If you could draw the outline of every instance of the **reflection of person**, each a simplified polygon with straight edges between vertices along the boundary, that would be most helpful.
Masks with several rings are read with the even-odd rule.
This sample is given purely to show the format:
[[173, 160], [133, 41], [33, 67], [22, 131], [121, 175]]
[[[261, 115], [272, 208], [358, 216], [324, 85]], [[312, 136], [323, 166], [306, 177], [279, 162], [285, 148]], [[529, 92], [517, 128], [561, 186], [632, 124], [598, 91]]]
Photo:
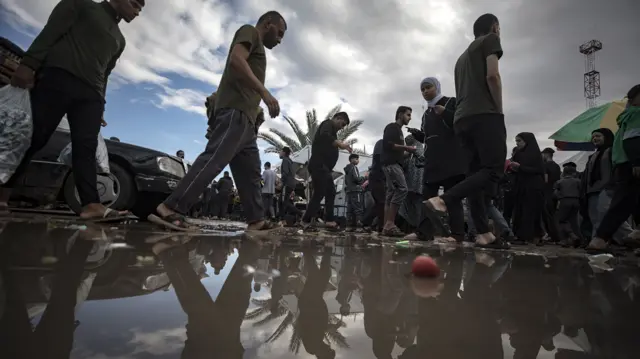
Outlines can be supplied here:
[[[61, 259], [56, 265], [53, 278], [51, 292], [47, 306], [39, 322], [33, 331], [16, 272], [10, 272], [5, 266], [8, 262], [8, 258], [2, 258], [2, 281], [6, 289], [6, 308], [0, 321], [0, 358], [69, 358], [73, 344], [73, 336], [76, 325], [74, 313], [77, 301], [77, 292], [83, 276], [85, 263], [96, 241], [81, 238], [84, 234], [90, 231], [84, 231], [71, 247], [67, 256]], [[3, 249], [0, 253], [4, 255], [8, 252]]]
[[321, 260], [320, 268], [316, 264], [316, 260], [311, 250], [306, 250], [304, 254], [304, 264], [307, 277], [304, 287], [299, 297], [299, 327], [301, 339], [306, 351], [310, 354], [314, 355], [319, 359], [331, 359], [335, 358], [335, 352], [328, 344], [324, 342], [324, 337], [329, 325], [329, 315], [327, 306], [323, 298], [323, 295], [331, 277], [331, 270], [330, 263], [332, 250], [326, 247]]
[[164, 264], [181, 306], [188, 318], [187, 331], [187, 338], [181, 357], [185, 359], [198, 358], [212, 358], [241, 359], [244, 352], [240, 339], [240, 327], [250, 302], [252, 277], [245, 275], [244, 265], [253, 265], [259, 254], [259, 247], [257, 243], [249, 241], [244, 242], [237, 259], [214, 302], [189, 263], [187, 249], [182, 245], [177, 245], [163, 240], [153, 246], [154, 253], [161, 259]]

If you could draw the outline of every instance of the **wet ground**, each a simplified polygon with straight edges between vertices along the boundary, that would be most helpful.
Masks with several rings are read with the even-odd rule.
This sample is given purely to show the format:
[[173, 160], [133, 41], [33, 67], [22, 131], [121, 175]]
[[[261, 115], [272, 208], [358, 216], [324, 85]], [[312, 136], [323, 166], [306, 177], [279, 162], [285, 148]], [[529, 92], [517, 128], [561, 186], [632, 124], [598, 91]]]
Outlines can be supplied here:
[[[551, 247], [518, 247], [506, 252], [484, 251], [454, 245], [400, 246], [371, 238], [350, 236], [335, 237], [286, 235], [263, 238], [248, 238], [232, 223], [210, 225], [206, 234], [193, 236], [167, 234], [143, 223], [98, 226], [40, 217], [24, 216], [20, 219], [0, 220], [0, 250], [2, 274], [0, 288], [0, 358], [187, 358], [432, 358], [447, 359], [470, 358], [604, 358], [637, 358], [639, 350], [640, 308], [635, 300], [640, 294], [640, 269], [636, 257], [588, 257], [582, 252]], [[409, 275], [412, 260], [423, 253], [434, 257], [442, 271], [438, 280], [416, 279]]]

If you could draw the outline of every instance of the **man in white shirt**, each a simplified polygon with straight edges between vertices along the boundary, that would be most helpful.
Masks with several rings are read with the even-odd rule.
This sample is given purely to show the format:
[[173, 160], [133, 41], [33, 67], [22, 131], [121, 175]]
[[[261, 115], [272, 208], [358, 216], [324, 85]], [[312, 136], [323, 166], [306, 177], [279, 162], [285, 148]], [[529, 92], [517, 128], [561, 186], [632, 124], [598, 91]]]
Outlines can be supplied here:
[[274, 201], [276, 178], [275, 171], [271, 170], [271, 166], [270, 162], [266, 162], [264, 166], [264, 171], [262, 175], [263, 182], [262, 195], [263, 202], [265, 213], [265, 218], [275, 218], [274, 205], [273, 207]]

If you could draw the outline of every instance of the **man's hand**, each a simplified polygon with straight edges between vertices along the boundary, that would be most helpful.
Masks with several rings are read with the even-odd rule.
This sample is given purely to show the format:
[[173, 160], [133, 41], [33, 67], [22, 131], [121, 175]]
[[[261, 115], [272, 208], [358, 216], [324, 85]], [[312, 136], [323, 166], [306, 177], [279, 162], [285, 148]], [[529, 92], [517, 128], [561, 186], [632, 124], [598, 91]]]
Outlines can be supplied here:
[[106, 127], [108, 123], [104, 120], [104, 118], [105, 117], [101, 118], [101, 127]]
[[276, 118], [280, 113], [280, 109], [278, 100], [273, 97], [269, 91], [265, 89], [264, 93], [261, 96], [262, 99], [267, 106], [269, 111], [269, 114], [271, 118]]
[[636, 166], [632, 168], [632, 173], [635, 178], [640, 179], [640, 166]]
[[440, 115], [445, 111], [445, 107], [441, 105], [436, 105], [434, 108], [434, 112], [435, 110], [436, 114]]
[[511, 162], [510, 167], [511, 169], [516, 170], [520, 167], [520, 164], [517, 162]]
[[352, 150], [351, 146], [343, 142], [338, 142], [338, 148], [344, 150], [349, 151], [347, 152], [352, 153], [353, 150]]
[[24, 65], [20, 65], [13, 74], [11, 78], [11, 84], [12, 86], [24, 89], [29, 89], [33, 88], [34, 84], [34, 79], [35, 75], [33, 70], [28, 67]]
[[417, 149], [415, 146], [406, 146], [405, 151], [411, 153], [415, 153]]

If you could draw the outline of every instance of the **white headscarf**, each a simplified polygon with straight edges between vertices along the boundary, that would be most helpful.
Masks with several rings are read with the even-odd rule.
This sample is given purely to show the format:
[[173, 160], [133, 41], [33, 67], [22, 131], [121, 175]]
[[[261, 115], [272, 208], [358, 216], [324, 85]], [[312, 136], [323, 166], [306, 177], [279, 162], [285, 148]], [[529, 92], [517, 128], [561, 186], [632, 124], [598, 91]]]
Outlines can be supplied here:
[[428, 106], [429, 107], [435, 107], [440, 100], [444, 97], [441, 93], [441, 85], [439, 81], [434, 77], [428, 77], [424, 79], [423, 79], [420, 84], [420, 88], [422, 91], [422, 87], [427, 83], [432, 85], [436, 88], [436, 92], [437, 94], [432, 100], [428, 101], [427, 100]]

